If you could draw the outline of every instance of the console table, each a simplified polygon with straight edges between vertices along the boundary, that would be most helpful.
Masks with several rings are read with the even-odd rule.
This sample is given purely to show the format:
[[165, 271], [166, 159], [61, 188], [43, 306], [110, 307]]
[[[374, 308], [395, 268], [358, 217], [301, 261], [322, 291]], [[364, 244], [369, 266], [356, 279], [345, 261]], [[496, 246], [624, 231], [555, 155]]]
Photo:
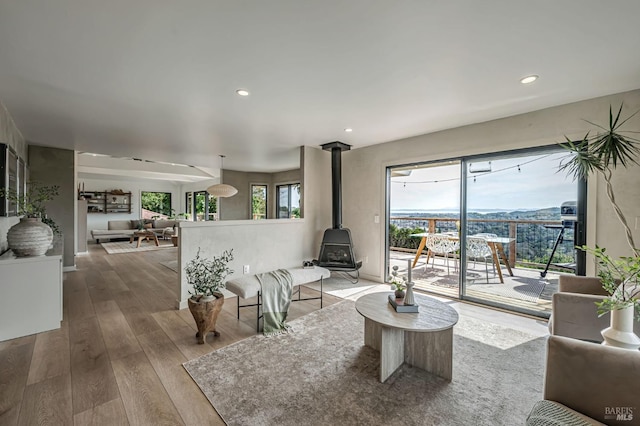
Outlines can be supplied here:
[[62, 296], [63, 271], [62, 262], [62, 244], [53, 246], [44, 256], [22, 257], [16, 257], [10, 249], [0, 257], [0, 325], [0, 341], [11, 339], [59, 328], [63, 313], [62, 305], [63, 301]]

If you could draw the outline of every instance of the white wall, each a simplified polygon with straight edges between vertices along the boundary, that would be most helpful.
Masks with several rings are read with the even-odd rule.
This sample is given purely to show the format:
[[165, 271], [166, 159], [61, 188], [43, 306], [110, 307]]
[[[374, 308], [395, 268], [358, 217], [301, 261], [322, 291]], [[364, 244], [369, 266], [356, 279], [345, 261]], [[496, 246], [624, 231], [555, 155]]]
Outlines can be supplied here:
[[180, 266], [179, 281], [176, 285], [177, 307], [181, 309], [187, 307], [187, 301], [189, 297], [189, 288], [184, 271], [187, 262], [195, 257], [200, 247], [202, 257], [218, 256], [225, 250], [233, 249], [234, 260], [229, 265], [235, 272], [228, 279], [242, 275], [243, 265], [249, 265], [251, 274], [266, 272], [276, 269], [301, 266], [304, 259], [304, 219], [291, 219], [277, 220], [273, 219], [257, 221], [223, 221], [181, 222], [179, 233], [179, 253], [178, 262]]
[[[27, 161], [27, 145], [22, 135], [19, 130], [15, 125], [11, 116], [5, 106], [0, 101], [0, 143], [7, 144], [15, 150], [19, 157]], [[8, 230], [19, 221], [19, 217], [0, 217], [0, 254], [8, 249], [7, 241], [6, 239]]]
[[87, 215], [87, 238], [91, 239], [91, 230], [96, 229], [107, 229], [108, 221], [113, 220], [126, 220], [139, 219], [141, 215], [140, 197], [142, 192], [170, 192], [172, 207], [178, 214], [180, 211], [180, 201], [183, 196], [180, 190], [180, 185], [169, 181], [134, 179], [128, 178], [127, 180], [89, 179], [79, 177], [78, 181], [82, 186], [83, 182], [85, 191], [107, 191], [115, 189], [121, 189], [125, 192], [132, 192], [132, 214], [114, 213], [91, 213]]
[[[640, 110], [640, 90], [624, 93], [551, 108], [498, 120], [476, 124], [378, 145], [357, 149], [343, 153], [342, 169], [343, 195], [343, 226], [350, 228], [356, 249], [356, 256], [360, 259], [367, 257], [369, 262], [364, 264], [361, 273], [370, 279], [383, 280], [386, 274], [384, 270], [385, 246], [385, 170], [387, 166], [457, 157], [461, 156], [548, 145], [564, 141], [564, 135], [580, 139], [594, 127], [583, 120], [607, 124], [610, 103], [616, 108], [624, 101], [626, 114]], [[588, 237], [588, 245], [596, 244], [606, 247], [614, 255], [629, 255], [622, 229], [614, 217], [601, 183], [594, 191], [595, 179], [590, 179], [591, 193], [597, 195], [597, 199], [589, 201], [587, 220], [592, 233]], [[617, 172], [616, 185], [618, 199], [633, 227], [635, 223], [635, 217], [640, 216], [640, 168], [634, 167], [630, 170]], [[624, 127], [630, 130], [640, 131], [640, 114]], [[374, 223], [374, 217], [378, 213], [381, 218], [379, 225]], [[639, 230], [634, 230], [635, 238], [640, 240]]]
[[331, 203], [331, 153], [315, 147], [305, 146], [303, 151], [302, 190], [302, 215], [304, 219], [304, 258], [310, 260], [318, 257], [324, 231], [332, 226]]

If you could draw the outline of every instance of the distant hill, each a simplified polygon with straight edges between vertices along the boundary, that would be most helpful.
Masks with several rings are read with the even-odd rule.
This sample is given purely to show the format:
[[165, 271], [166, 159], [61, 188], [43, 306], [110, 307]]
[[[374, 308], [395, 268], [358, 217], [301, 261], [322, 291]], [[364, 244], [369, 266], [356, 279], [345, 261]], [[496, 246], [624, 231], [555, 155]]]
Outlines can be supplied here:
[[[539, 220], [560, 220], [560, 207], [550, 207], [548, 208], [529, 210], [516, 210], [512, 211], [498, 210], [480, 210], [471, 212], [467, 215], [471, 218], [490, 219], [516, 219]], [[426, 211], [422, 210], [418, 211], [401, 210], [391, 211], [391, 217], [415, 217], [448, 218], [458, 218], [460, 213], [449, 210], [439, 210]]]

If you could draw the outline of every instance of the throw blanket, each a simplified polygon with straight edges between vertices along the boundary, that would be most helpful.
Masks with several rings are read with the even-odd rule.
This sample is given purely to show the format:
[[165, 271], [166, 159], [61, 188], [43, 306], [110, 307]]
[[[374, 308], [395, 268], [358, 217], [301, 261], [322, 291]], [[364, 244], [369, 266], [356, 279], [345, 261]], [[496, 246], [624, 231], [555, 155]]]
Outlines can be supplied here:
[[261, 285], [263, 314], [263, 332], [265, 336], [276, 335], [287, 331], [288, 327], [285, 322], [291, 301], [293, 285], [293, 279], [290, 273], [284, 269], [281, 269], [257, 275], [256, 276]]

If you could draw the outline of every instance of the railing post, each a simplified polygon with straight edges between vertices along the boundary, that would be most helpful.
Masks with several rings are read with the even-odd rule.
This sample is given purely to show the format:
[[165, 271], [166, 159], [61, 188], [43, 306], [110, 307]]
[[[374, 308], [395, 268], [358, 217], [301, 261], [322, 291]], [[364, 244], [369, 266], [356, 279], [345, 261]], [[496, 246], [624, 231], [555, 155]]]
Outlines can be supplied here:
[[511, 268], [515, 267], [516, 256], [517, 234], [517, 222], [509, 222], [509, 238], [514, 240], [509, 246], [509, 264]]
[[434, 232], [435, 234], [435, 228], [436, 220], [431, 218], [430, 217], [429, 222], [428, 232], [433, 234]]

